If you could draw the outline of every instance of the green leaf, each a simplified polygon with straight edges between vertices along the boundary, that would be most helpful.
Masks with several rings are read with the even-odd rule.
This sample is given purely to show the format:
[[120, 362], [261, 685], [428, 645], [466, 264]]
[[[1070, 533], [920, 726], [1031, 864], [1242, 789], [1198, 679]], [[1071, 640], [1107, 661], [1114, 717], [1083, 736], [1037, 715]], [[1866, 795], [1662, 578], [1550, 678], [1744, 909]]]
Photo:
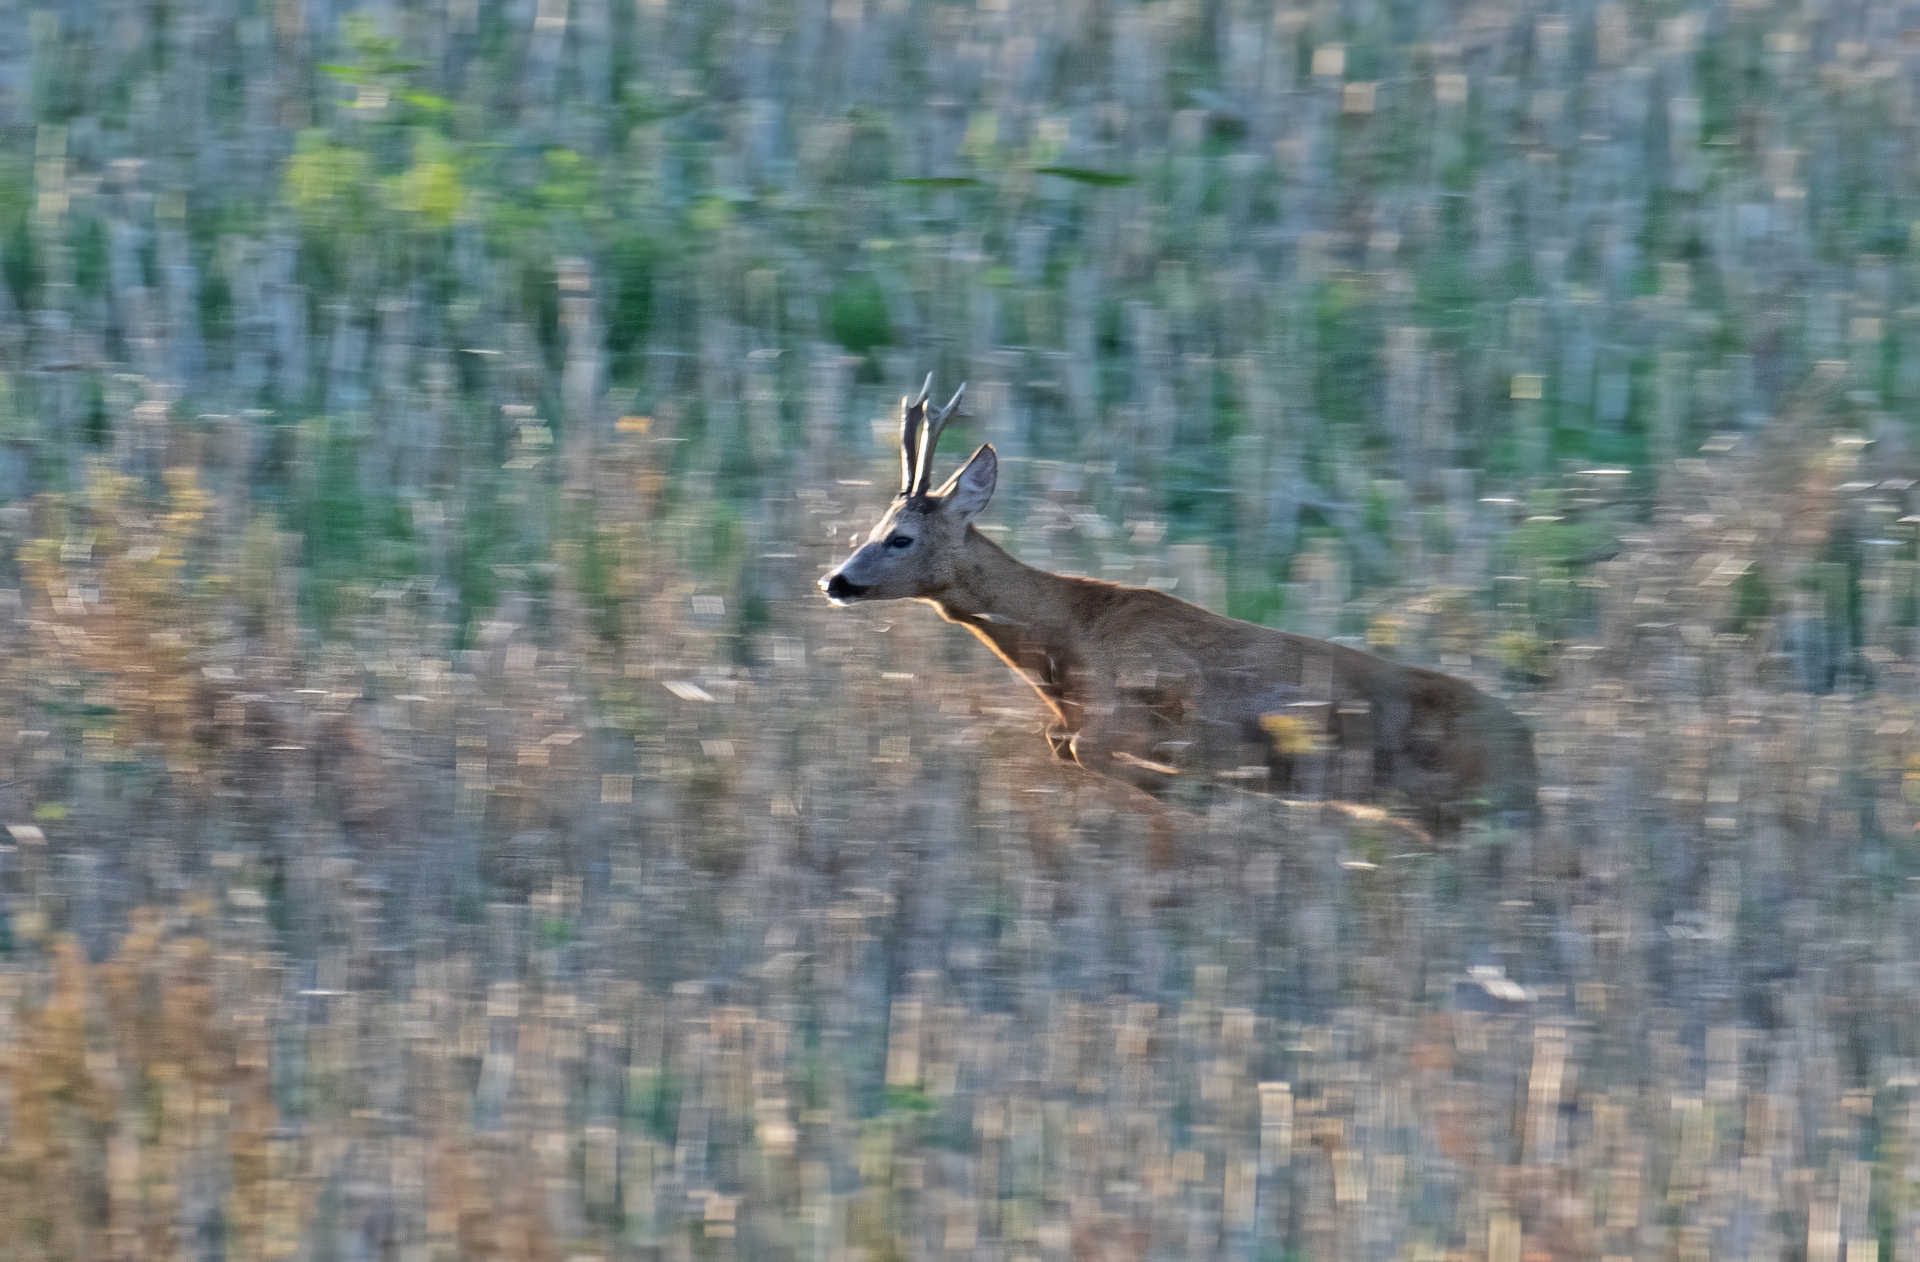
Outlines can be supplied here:
[[412, 164], [408, 170], [383, 182], [389, 205], [432, 229], [443, 230], [451, 226], [458, 217], [464, 202], [464, 192], [452, 149], [436, 135], [425, 132], [416, 141]]
[[327, 63], [316, 66], [318, 70], [323, 73], [350, 83], [358, 83], [364, 81], [367, 76], [365, 71], [358, 67], [340, 64]]
[[329, 143], [323, 130], [309, 129], [298, 134], [294, 154], [288, 159], [283, 178], [284, 196], [309, 227], [358, 229], [366, 203], [371, 170], [367, 156], [357, 150]]
[[433, 114], [443, 114], [452, 111], [452, 103], [445, 98], [432, 93], [416, 90], [406, 90], [399, 93], [401, 100], [418, 108]]
[[556, 147], [545, 153], [545, 178], [535, 189], [536, 197], [549, 208], [576, 211], [585, 210], [594, 199], [598, 188], [598, 174], [590, 160], [571, 150]]
[[934, 1111], [935, 1103], [924, 1089], [917, 1085], [902, 1086], [894, 1085], [885, 1088], [886, 1107], [911, 1113], [926, 1114]]
[[1058, 166], [1035, 167], [1035, 174], [1048, 175], [1098, 187], [1121, 187], [1136, 183], [1136, 177], [1125, 174], [1099, 171], [1085, 168]]
[[910, 187], [932, 189], [952, 189], [984, 186], [984, 181], [971, 177], [914, 177], [895, 179], [895, 183]]
[[873, 277], [867, 272], [855, 272], [845, 275], [828, 299], [828, 324], [832, 335], [839, 344], [856, 354], [868, 354], [876, 345], [892, 345], [892, 336], [889, 313], [883, 292]]
[[689, 222], [697, 231], [711, 233], [724, 229], [732, 219], [732, 208], [729, 202], [722, 197], [709, 195], [701, 198], [688, 211]]

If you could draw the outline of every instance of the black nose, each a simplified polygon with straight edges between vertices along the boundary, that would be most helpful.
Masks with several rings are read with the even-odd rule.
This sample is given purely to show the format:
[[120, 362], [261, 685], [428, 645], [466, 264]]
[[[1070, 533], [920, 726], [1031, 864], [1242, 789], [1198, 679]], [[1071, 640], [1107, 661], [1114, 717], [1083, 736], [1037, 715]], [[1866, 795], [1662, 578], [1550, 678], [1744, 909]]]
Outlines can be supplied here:
[[835, 573], [822, 582], [823, 589], [830, 599], [841, 600], [856, 598], [866, 593], [869, 587], [850, 583], [843, 574]]

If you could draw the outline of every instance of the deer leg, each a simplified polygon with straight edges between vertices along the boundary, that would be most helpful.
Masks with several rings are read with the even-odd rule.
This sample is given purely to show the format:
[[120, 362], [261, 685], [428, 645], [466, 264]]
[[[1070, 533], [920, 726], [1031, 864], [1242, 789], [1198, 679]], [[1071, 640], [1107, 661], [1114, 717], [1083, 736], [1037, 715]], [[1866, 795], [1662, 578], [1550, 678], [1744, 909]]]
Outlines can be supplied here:
[[1116, 794], [1115, 802], [1143, 825], [1147, 871], [1156, 874], [1174, 871], [1180, 851], [1181, 813], [1155, 794], [1168, 787], [1174, 775], [1146, 769], [1154, 764], [1143, 758], [1131, 763], [1124, 757], [1095, 752], [1096, 747], [1077, 734], [1070, 739], [1071, 751], [1061, 755], [1096, 773], [1107, 791]]
[[1085, 720], [1070, 741], [1073, 758], [1084, 768], [1122, 780], [1149, 791], [1165, 790], [1180, 773], [1159, 747], [1170, 726], [1177, 732], [1177, 719], [1188, 710], [1192, 678], [1162, 677], [1150, 698], [1108, 692], [1084, 708]]
[[1072, 735], [1067, 742], [1071, 758], [1083, 768], [1127, 783], [1144, 790], [1153, 791], [1166, 789], [1179, 773], [1177, 768], [1154, 757], [1153, 731], [1143, 725], [1139, 727], [1101, 722], [1088, 724]]
[[1155, 708], [1179, 713], [1189, 697], [1190, 681], [1164, 678], [1151, 706], [1108, 690], [1089, 698], [1082, 708], [1082, 724], [1068, 739], [1067, 748], [1073, 760], [1082, 768], [1129, 787], [1122, 794], [1130, 811], [1143, 818], [1147, 831], [1147, 864], [1150, 872], [1161, 873], [1175, 869], [1179, 857], [1180, 813], [1157, 796], [1172, 787], [1181, 773], [1157, 747], [1166, 734], [1164, 717], [1156, 720]]

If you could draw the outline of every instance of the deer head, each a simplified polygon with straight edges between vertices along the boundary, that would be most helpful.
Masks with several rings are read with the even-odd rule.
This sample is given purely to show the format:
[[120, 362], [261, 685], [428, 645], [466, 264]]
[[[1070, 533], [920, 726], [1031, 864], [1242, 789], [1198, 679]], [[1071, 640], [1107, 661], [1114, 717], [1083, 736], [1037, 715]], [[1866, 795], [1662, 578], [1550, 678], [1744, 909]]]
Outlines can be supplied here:
[[938, 439], [965, 392], [964, 382], [945, 407], [929, 415], [930, 374], [916, 398], [903, 397], [901, 433], [902, 483], [888, 510], [855, 553], [819, 581], [819, 587], [836, 606], [866, 600], [933, 597], [950, 584], [954, 565], [971, 521], [987, 506], [997, 479], [997, 458], [991, 445], [983, 445], [962, 469], [937, 490], [929, 490]]

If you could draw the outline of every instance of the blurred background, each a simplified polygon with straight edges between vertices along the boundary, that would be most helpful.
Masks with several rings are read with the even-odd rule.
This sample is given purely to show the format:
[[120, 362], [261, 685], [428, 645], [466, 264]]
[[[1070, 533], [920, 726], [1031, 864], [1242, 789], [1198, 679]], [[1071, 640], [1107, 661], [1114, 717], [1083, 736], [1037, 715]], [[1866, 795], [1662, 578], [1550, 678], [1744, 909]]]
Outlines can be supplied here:
[[[1920, 743], [1914, 732], [1920, 591], [1911, 433], [1920, 412], [1920, 6], [1883, 0], [1414, 3], [1410, 0], [524, 0], [3, 2], [0, 28], [0, 1256], [12, 1259], [906, 1259], [1634, 1259], [1865, 1262], [1920, 1256]], [[1235, 791], [1189, 804], [1167, 866], [1134, 799], [1048, 757], [1033, 695], [971, 639], [916, 605], [830, 610], [811, 587], [897, 484], [897, 400], [926, 374], [970, 386], [939, 471], [992, 440], [1003, 470], [984, 528], [1031, 564], [1168, 589], [1209, 608], [1453, 671], [1509, 698], [1538, 733], [1542, 819], [1525, 833], [1481, 825], [1443, 846]]]

